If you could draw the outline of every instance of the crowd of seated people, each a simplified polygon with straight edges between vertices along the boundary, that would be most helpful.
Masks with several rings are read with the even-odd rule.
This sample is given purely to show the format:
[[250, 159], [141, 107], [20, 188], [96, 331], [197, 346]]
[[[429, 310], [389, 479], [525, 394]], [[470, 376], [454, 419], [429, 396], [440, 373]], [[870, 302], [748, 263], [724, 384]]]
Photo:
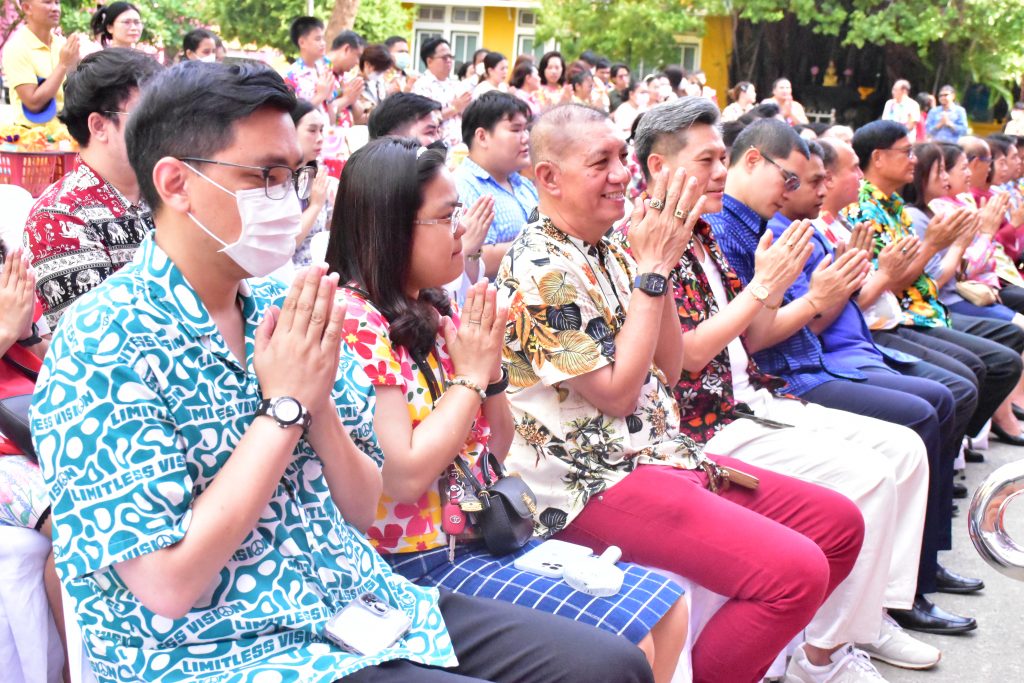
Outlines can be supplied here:
[[[0, 427], [0, 525], [33, 529], [54, 541], [42, 578], [60, 631], [66, 606], [98, 680], [491, 681], [672, 681], [685, 659], [695, 681], [760, 681], [787, 650], [786, 681], [883, 681], [873, 659], [914, 670], [936, 667], [943, 653], [912, 633], [963, 634], [979, 627], [974, 618], [944, 610], [934, 594], [980, 592], [984, 583], [938, 561], [953, 544], [954, 499], [967, 495], [954, 470], [984, 458], [970, 443], [987, 429], [1007, 443], [1024, 446], [1024, 276], [1024, 140], [1007, 135], [947, 137], [959, 121], [951, 90], [915, 144], [908, 83], [898, 82], [884, 117], [857, 130], [809, 124], [785, 77], [759, 106], [751, 83], [736, 87], [727, 122], [706, 79], [669, 68], [645, 82], [589, 51], [573, 62], [548, 52], [536, 66], [484, 50], [474, 90], [453, 81], [451, 44], [434, 38], [421, 45], [425, 75], [415, 77], [404, 40], [370, 50], [348, 31], [327, 52], [321, 23], [306, 17], [291, 27], [299, 58], [286, 77], [259, 63], [213, 64], [206, 34], [192, 37], [194, 57], [168, 69], [129, 47], [111, 47], [84, 57], [63, 83], [62, 119], [81, 148], [81, 164], [40, 196], [26, 221], [22, 244], [4, 244], [0, 283], [1, 399], [35, 396], [21, 424]], [[592, 594], [565, 575], [539, 573], [520, 562], [557, 542], [612, 556], [622, 584], [613, 593]], [[496, 552], [483, 519], [501, 499], [487, 487], [500, 477], [515, 480], [528, 536]], [[323, 163], [325, 129], [340, 118], [368, 121], [369, 139], [332, 179]], [[693, 634], [685, 592], [692, 585], [721, 595], [722, 605]], [[363, 98], [364, 79], [346, 73], [377, 61], [408, 76]], [[527, 93], [506, 86], [508, 72], [540, 82]], [[464, 143], [467, 157], [455, 160], [449, 144]]]

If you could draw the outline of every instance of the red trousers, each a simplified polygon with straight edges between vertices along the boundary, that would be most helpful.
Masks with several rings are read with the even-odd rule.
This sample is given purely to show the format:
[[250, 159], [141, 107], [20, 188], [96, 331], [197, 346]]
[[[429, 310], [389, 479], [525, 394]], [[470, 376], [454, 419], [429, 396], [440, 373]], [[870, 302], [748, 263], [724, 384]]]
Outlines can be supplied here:
[[692, 656], [695, 682], [741, 683], [759, 681], [780, 651], [804, 628], [827, 597], [852, 569], [860, 549], [864, 530], [862, 515], [851, 501], [836, 492], [749, 465], [733, 458], [714, 456], [715, 461], [757, 476], [761, 482], [756, 492], [734, 486], [718, 495], [706, 490], [706, 473], [661, 466], [642, 465], [613, 487], [590, 500], [583, 511], [557, 538], [588, 546], [601, 553], [608, 545], [617, 545], [624, 551], [622, 560], [672, 571], [730, 599], [709, 621], [694, 645]]

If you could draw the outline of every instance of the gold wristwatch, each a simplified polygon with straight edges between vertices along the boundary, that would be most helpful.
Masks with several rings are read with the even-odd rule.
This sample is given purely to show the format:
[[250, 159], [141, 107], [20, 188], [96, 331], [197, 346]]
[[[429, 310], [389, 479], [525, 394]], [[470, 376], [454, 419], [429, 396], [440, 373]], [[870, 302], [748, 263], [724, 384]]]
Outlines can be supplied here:
[[758, 283], [752, 283], [747, 287], [747, 291], [767, 309], [774, 311], [779, 309], [779, 305], [772, 305], [768, 303], [767, 299], [770, 294], [770, 290], [762, 284]]

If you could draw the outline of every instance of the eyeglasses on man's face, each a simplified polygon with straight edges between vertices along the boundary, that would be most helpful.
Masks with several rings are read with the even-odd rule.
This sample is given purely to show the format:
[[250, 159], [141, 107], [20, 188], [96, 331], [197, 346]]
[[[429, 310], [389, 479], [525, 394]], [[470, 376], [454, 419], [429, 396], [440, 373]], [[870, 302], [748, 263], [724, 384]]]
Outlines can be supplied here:
[[455, 206], [450, 216], [446, 218], [438, 219], [414, 220], [415, 224], [428, 225], [433, 225], [450, 224], [450, 228], [453, 236], [457, 230], [465, 211], [464, 206], [460, 203]]
[[261, 171], [264, 182], [266, 196], [273, 200], [280, 200], [286, 197], [289, 189], [294, 189], [300, 200], [307, 200], [311, 193], [312, 184], [316, 174], [316, 169], [311, 166], [304, 166], [296, 171], [287, 165], [254, 166], [201, 158], [183, 157], [179, 161], [195, 163], [206, 163], [229, 167]]
[[903, 155], [908, 158], [912, 158], [916, 157], [914, 150], [913, 145], [907, 145], [902, 147], [894, 147], [883, 150], [889, 152], [895, 152]]
[[784, 187], [787, 192], [793, 192], [797, 190], [801, 187], [801, 180], [797, 174], [784, 168], [771, 158], [759, 150], [757, 150], [762, 158], [767, 162], [779, 170], [784, 180]]

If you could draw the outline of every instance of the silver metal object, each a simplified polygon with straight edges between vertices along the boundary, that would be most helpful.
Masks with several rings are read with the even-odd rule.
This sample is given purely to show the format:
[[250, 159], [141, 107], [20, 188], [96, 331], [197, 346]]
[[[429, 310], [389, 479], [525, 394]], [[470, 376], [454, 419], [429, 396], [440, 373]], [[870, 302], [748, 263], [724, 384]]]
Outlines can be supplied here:
[[1005, 465], [992, 472], [977, 490], [971, 502], [968, 517], [968, 526], [971, 539], [982, 558], [995, 569], [1013, 579], [1024, 581], [1024, 548], [1010, 537], [1005, 528], [1004, 516], [1007, 508], [1013, 499], [1024, 493], [1024, 459]]

